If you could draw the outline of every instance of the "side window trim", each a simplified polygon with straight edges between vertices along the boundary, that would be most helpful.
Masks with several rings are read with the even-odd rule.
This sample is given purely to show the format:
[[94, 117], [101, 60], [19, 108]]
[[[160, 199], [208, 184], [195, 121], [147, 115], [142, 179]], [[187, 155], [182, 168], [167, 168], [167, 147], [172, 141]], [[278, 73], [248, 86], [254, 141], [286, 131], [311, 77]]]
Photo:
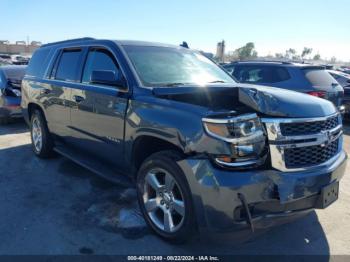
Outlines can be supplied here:
[[52, 67], [49, 74], [49, 79], [54, 80], [55, 78], [55, 74], [56, 76], [57, 69], [59, 62], [60, 59], [62, 55], [63, 49], [59, 49], [55, 51], [57, 52], [56, 53], [54, 58], [53, 61]]

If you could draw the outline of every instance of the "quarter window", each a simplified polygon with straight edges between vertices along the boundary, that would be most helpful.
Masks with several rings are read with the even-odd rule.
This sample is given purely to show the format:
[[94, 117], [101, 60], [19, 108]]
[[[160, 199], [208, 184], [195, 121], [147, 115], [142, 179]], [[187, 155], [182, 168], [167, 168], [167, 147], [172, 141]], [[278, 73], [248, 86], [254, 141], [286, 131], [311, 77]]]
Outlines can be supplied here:
[[82, 51], [80, 49], [77, 49], [73, 50], [64, 50], [60, 58], [57, 69], [55, 79], [59, 80], [68, 81], [78, 81], [80, 64]]
[[28, 67], [26, 71], [26, 74], [30, 76], [41, 77], [43, 77], [47, 64], [47, 60], [50, 50], [51, 49], [45, 48], [41, 49], [41, 48], [35, 52], [33, 56], [30, 60]]
[[96, 70], [102, 70], [111, 71], [115, 72], [116, 76], [117, 74], [118, 76], [119, 68], [112, 54], [108, 51], [104, 49], [94, 49], [89, 51], [84, 70], [82, 81], [84, 83], [89, 83], [91, 79], [92, 72]]

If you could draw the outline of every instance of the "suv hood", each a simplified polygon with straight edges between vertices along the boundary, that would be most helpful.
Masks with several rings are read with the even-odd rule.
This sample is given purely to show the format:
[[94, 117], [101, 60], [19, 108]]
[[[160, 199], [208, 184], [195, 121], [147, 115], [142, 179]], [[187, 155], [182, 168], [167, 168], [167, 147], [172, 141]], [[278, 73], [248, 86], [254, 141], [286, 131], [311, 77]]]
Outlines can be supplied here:
[[187, 103], [197, 104], [211, 109], [215, 111], [224, 109], [229, 110], [241, 111], [253, 110], [258, 113], [268, 116], [277, 117], [291, 117], [300, 118], [321, 117], [330, 115], [336, 113], [337, 111], [333, 104], [326, 100], [312, 96], [288, 90], [278, 88], [245, 84], [240, 84], [235, 86], [206, 86], [202, 87], [194, 86], [190, 86], [155, 88], [152, 91], [155, 96]]
[[324, 99], [301, 93], [279, 88], [261, 86], [251, 85], [242, 85], [239, 88], [239, 101], [259, 112], [272, 116], [295, 117], [299, 118], [308, 117], [321, 117], [330, 115], [338, 112], [332, 103]]

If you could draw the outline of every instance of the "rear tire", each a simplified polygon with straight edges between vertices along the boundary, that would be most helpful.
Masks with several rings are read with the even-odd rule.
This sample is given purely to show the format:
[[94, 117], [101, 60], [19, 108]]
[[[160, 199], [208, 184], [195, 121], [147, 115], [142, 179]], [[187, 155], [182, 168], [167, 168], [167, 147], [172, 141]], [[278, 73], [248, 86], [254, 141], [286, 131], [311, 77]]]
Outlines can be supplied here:
[[174, 151], [162, 151], [152, 155], [144, 161], [138, 172], [137, 179], [137, 191], [139, 204], [144, 217], [148, 225], [152, 228], [155, 233], [164, 239], [176, 243], [182, 243], [192, 238], [196, 230], [196, 221], [192, 198], [192, 194], [189, 187], [184, 173], [176, 162], [182, 159], [181, 155]]
[[48, 158], [52, 156], [53, 154], [53, 141], [50, 132], [49, 132], [45, 118], [41, 111], [37, 110], [35, 110], [32, 115], [31, 120], [30, 130], [32, 143], [32, 149], [33, 151], [36, 155], [37, 156], [41, 158]]

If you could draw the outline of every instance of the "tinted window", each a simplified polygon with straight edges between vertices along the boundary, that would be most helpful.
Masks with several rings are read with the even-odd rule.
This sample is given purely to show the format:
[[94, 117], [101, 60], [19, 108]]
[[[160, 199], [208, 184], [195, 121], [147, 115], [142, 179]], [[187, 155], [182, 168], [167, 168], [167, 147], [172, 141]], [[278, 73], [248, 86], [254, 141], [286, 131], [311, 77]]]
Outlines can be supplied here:
[[336, 79], [336, 80], [341, 79], [341, 76], [339, 75], [335, 75], [337, 74], [329, 73], [333, 76], [332, 77]]
[[291, 78], [290, 77], [290, 76], [287, 69], [283, 67], [273, 66], [238, 66], [234, 71], [232, 75], [236, 77], [238, 81], [242, 82], [257, 83], [275, 83], [285, 81]]
[[326, 70], [322, 69], [319, 69], [312, 68], [308, 69], [304, 69], [303, 71], [306, 77], [311, 84], [316, 87], [328, 87], [332, 85], [333, 83], [337, 83], [337, 82]]
[[11, 56], [9, 55], [0, 55], [0, 58], [5, 59], [11, 59]]
[[329, 73], [333, 76], [332, 77], [336, 79], [339, 84], [343, 86], [343, 87], [348, 85], [350, 82], [349, 83], [350, 79], [350, 78], [348, 78], [342, 75], [331, 73]]
[[35, 52], [30, 60], [26, 73], [26, 74], [30, 76], [43, 77], [44, 74], [47, 66], [48, 54], [49, 56], [50, 49], [46, 48], [41, 49], [41, 48], [36, 51]]
[[235, 66], [231, 66], [233, 65], [229, 66], [224, 66], [225, 70], [229, 73], [233, 75], [233, 74], [235, 70]]
[[70, 81], [78, 81], [78, 72], [80, 67], [81, 55], [82, 51], [79, 49], [75, 50], [64, 50], [60, 58], [56, 72], [56, 74], [55, 78], [59, 80]]
[[89, 53], [86, 62], [82, 82], [86, 83], [90, 82], [92, 71], [99, 70], [113, 71], [117, 74], [119, 70], [119, 68], [113, 56], [109, 51], [102, 49], [96, 49], [89, 51]]

